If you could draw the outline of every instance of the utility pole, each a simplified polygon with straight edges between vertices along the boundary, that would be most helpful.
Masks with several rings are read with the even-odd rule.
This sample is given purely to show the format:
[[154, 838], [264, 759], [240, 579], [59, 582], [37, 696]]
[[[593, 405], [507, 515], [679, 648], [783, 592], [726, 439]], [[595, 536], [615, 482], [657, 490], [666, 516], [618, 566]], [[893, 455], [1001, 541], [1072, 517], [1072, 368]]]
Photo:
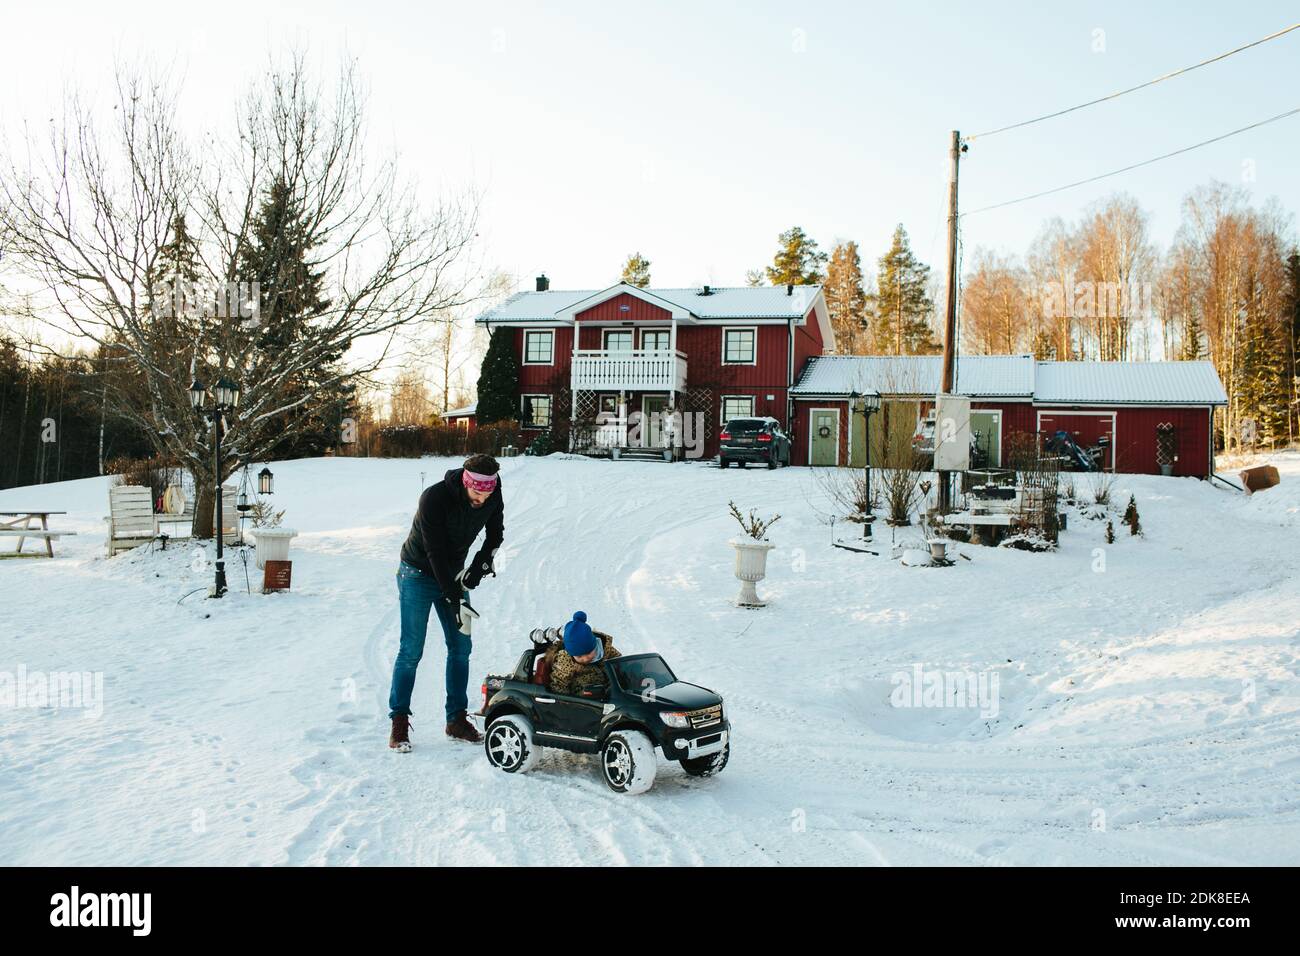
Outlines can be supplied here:
[[[952, 130], [950, 145], [950, 162], [946, 304], [940, 394], [952, 394], [955, 382], [957, 292], [958, 228], [958, 185], [960, 156], [963, 148], [959, 131]], [[952, 496], [951, 482], [953, 474], [947, 470], [938, 473], [938, 506], [941, 514], [950, 511]]]

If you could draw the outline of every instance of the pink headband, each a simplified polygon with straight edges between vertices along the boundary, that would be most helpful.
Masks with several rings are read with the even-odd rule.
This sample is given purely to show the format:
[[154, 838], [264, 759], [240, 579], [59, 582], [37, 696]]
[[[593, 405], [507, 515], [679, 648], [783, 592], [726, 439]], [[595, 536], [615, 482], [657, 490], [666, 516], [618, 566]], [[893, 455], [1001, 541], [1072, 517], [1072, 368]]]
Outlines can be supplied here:
[[479, 492], [490, 492], [495, 489], [497, 482], [497, 475], [485, 475], [473, 472], [468, 469], [463, 469], [462, 481], [465, 488]]

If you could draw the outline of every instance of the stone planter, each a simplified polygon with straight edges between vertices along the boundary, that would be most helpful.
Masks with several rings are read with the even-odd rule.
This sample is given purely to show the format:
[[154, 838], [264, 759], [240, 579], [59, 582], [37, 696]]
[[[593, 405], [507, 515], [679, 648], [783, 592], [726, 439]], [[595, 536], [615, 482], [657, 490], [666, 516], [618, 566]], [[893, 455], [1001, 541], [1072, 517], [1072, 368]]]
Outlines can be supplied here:
[[1161, 474], [1161, 475], [1168, 477], [1173, 475], [1173, 467], [1172, 463], [1163, 463], [1159, 465]]
[[741, 588], [735, 603], [742, 607], [764, 607], [767, 603], [758, 597], [755, 585], [766, 577], [766, 564], [768, 553], [776, 546], [770, 542], [751, 539], [733, 539], [730, 543], [736, 551], [735, 576], [741, 583]]
[[937, 538], [932, 538], [927, 541], [932, 558], [942, 561], [947, 559], [947, 549], [950, 543], [947, 539]]
[[256, 564], [258, 568], [264, 568], [266, 560], [288, 560], [290, 542], [297, 534], [296, 529], [278, 528], [255, 528], [250, 532], [256, 541]]

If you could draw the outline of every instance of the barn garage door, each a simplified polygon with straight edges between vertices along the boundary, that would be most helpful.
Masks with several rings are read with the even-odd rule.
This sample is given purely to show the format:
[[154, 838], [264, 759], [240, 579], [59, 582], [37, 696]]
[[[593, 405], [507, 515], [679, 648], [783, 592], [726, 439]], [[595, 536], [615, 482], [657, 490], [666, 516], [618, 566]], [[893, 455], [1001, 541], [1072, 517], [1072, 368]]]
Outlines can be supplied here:
[[1062, 412], [1038, 411], [1039, 432], [1049, 436], [1060, 429], [1069, 432], [1077, 444], [1084, 448], [1095, 446], [1102, 436], [1109, 438], [1109, 444], [1102, 456], [1102, 463], [1104, 470], [1114, 471], [1113, 451], [1115, 444], [1115, 412]]

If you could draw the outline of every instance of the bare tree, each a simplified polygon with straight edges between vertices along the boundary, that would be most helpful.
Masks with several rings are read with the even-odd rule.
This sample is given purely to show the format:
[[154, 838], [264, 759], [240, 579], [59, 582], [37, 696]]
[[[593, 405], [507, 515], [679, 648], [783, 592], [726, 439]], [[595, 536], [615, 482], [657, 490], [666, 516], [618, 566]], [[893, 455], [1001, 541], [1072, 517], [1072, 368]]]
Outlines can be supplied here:
[[[213, 463], [187, 393], [192, 374], [208, 384], [224, 374], [243, 386], [243, 403], [227, 422], [224, 465], [265, 458], [309, 418], [312, 391], [301, 386], [308, 379], [318, 389], [369, 374], [380, 366], [396, 331], [430, 321], [467, 300], [466, 260], [474, 234], [478, 203], [473, 196], [451, 197], [427, 209], [391, 157], [373, 160], [365, 145], [362, 86], [349, 63], [330, 87], [313, 82], [301, 55], [282, 65], [273, 65], [245, 96], [236, 128], [189, 144], [179, 129], [177, 92], [169, 79], [118, 70], [109, 122], [75, 95], [40, 147], [35, 142], [0, 161], [0, 240], [17, 270], [44, 293], [30, 314], [122, 358], [134, 372], [123, 387], [110, 386], [110, 401], [149, 435], [159, 450], [190, 467], [202, 493], [196, 507], [194, 534], [210, 535]], [[288, 331], [267, 289], [259, 289], [258, 308], [240, 296], [237, 308], [221, 308], [229, 284], [252, 280], [242, 273], [251, 251], [267, 240], [257, 234], [259, 209], [274, 184], [296, 209], [294, 244], [308, 252], [310, 268], [324, 275], [328, 300]], [[157, 287], [178, 216], [190, 222], [196, 270], [218, 299], [214, 308], [200, 307]], [[362, 341], [373, 343], [363, 358], [351, 350]]]

